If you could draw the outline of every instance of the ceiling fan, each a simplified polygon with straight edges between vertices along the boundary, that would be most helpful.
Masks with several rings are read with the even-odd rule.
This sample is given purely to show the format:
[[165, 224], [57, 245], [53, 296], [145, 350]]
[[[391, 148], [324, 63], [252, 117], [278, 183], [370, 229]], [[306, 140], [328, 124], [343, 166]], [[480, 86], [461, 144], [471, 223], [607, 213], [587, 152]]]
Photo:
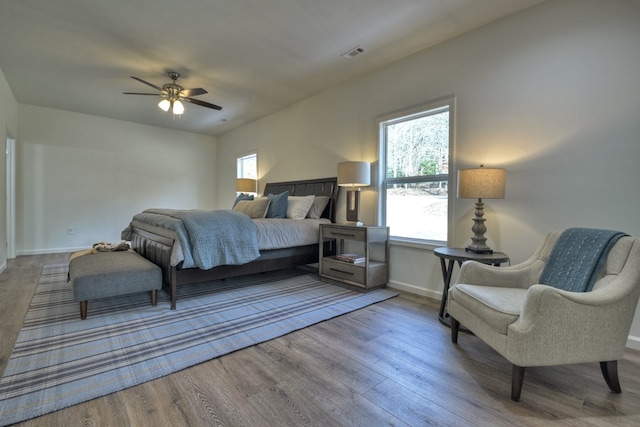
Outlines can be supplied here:
[[187, 102], [216, 110], [222, 110], [220, 106], [196, 99], [191, 97], [201, 95], [208, 93], [204, 88], [185, 89], [176, 83], [180, 76], [179, 72], [169, 71], [167, 76], [171, 77], [172, 83], [167, 83], [160, 87], [137, 77], [132, 76], [130, 77], [159, 91], [158, 93], [123, 92], [123, 94], [136, 95], [140, 95], [161, 96], [163, 99], [158, 105], [162, 110], [167, 111], [172, 110], [173, 114], [179, 115], [184, 112], [184, 107], [181, 101]]

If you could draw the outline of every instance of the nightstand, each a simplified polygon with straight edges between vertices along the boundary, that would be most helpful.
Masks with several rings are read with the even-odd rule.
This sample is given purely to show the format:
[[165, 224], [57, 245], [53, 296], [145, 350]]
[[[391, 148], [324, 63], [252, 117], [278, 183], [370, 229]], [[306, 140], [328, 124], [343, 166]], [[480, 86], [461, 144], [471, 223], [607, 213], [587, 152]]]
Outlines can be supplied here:
[[[362, 226], [338, 224], [320, 224], [319, 271], [321, 277], [327, 281], [334, 281], [359, 287], [367, 290], [380, 287], [386, 286], [389, 275], [389, 228], [381, 226]], [[350, 262], [338, 259], [345, 254], [345, 241], [357, 242], [349, 245], [349, 252], [357, 254], [360, 259], [355, 262]], [[324, 256], [324, 241], [335, 239], [336, 249], [336, 255]], [[372, 245], [383, 245], [384, 255], [374, 259], [371, 253]]]

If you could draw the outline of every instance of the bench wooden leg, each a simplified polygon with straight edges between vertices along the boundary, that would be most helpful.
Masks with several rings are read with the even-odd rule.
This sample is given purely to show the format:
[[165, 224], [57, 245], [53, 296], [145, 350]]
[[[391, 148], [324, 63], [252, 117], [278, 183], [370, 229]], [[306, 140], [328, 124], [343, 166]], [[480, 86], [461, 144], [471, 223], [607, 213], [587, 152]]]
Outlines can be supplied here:
[[155, 290], [151, 290], [151, 298], [152, 306], [156, 306], [157, 304], [157, 290], [153, 289]]
[[81, 320], [85, 320], [87, 316], [87, 311], [88, 301], [81, 301], [80, 304], [80, 312]]

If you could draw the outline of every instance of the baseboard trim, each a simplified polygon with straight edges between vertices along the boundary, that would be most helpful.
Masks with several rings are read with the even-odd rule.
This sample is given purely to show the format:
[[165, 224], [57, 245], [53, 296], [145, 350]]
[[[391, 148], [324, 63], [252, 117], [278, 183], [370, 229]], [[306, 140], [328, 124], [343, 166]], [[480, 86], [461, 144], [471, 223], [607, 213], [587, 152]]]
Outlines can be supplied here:
[[640, 337], [630, 335], [628, 338], [626, 346], [627, 348], [636, 350], [640, 350]]
[[82, 247], [62, 248], [44, 249], [24, 250], [20, 250], [16, 251], [16, 256], [31, 255], [39, 255], [48, 254], [63, 253], [74, 252], [82, 250], [86, 250], [89, 246], [84, 246]]
[[415, 285], [407, 283], [395, 281], [388, 281], [387, 287], [395, 289], [417, 295], [437, 300], [441, 300], [442, 296], [441, 291], [435, 291], [422, 287]]

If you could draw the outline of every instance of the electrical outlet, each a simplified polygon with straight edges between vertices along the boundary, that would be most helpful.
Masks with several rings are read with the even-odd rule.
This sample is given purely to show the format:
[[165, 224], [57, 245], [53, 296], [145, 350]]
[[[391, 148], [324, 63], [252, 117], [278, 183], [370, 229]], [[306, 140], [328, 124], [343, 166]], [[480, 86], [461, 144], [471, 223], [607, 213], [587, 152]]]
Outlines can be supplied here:
[[72, 235], [76, 232], [75, 231], [74, 227], [68, 227], [67, 229], [67, 233], [68, 235]]

